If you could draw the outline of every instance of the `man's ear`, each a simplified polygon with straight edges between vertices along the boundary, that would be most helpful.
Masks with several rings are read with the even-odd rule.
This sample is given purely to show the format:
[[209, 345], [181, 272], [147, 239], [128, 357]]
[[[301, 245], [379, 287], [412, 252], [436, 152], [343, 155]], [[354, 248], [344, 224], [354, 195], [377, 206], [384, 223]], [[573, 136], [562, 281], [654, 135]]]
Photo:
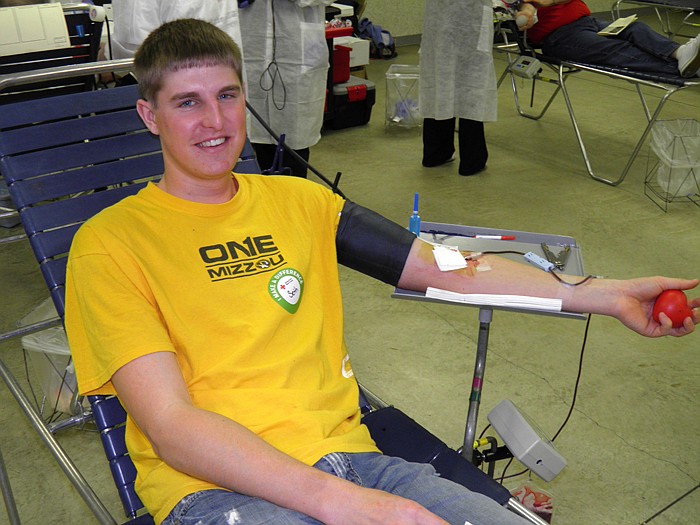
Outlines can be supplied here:
[[152, 107], [151, 103], [143, 99], [139, 99], [136, 104], [136, 108], [139, 115], [142, 120], [151, 133], [158, 136], [158, 127], [156, 121], [155, 113]]

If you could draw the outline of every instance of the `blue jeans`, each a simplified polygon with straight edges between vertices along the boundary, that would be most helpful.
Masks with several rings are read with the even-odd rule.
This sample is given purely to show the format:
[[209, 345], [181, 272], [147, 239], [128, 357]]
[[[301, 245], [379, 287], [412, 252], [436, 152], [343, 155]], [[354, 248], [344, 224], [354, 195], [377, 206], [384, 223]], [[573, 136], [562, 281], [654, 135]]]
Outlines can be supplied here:
[[[525, 521], [485, 496], [471, 492], [461, 486], [437, 476], [432, 466], [407, 462], [401, 459], [374, 453], [354, 454], [334, 453], [326, 456], [316, 463], [315, 468], [363, 486], [383, 490], [416, 501], [453, 525], [463, 525], [467, 522], [473, 525], [524, 525]], [[318, 524], [318, 521], [295, 511], [280, 507], [261, 499], [222, 490], [208, 490], [186, 496], [174, 508], [164, 521], [162, 525], [229, 525], [233, 523], [243, 525], [273, 524], [278, 525]]]
[[596, 33], [607, 26], [609, 22], [602, 22], [592, 17], [587, 16], [559, 28], [546, 37], [541, 43], [544, 54], [553, 57], [590, 64], [627, 68], [634, 71], [679, 75], [677, 60], [671, 56], [680, 45], [657, 33], [641, 22], [634, 22], [618, 35], [613, 37], [600, 36]]

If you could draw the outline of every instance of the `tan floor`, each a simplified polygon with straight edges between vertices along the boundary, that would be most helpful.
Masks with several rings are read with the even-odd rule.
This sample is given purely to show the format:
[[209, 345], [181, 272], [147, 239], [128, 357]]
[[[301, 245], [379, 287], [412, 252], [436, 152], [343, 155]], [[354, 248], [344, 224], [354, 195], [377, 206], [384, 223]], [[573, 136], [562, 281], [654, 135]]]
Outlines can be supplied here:
[[[341, 188], [349, 198], [406, 225], [415, 191], [420, 192], [422, 220], [562, 234], [576, 237], [583, 249], [586, 271], [615, 278], [657, 274], [698, 277], [700, 268], [700, 207], [672, 202], [666, 214], [643, 194], [648, 152], [646, 144], [625, 182], [615, 189], [590, 179], [585, 173], [562, 98], [557, 100], [542, 121], [536, 122], [517, 117], [508, 85], [499, 90], [499, 121], [486, 126], [490, 157], [487, 170], [475, 177], [458, 177], [456, 162], [433, 169], [421, 168], [421, 139], [418, 130], [384, 129], [385, 70], [391, 63], [417, 64], [417, 48], [406, 46], [392, 62], [373, 62], [368, 69], [369, 78], [376, 83], [377, 99], [369, 125], [324, 133], [323, 141], [312, 149], [311, 161], [329, 177], [342, 170]], [[591, 324], [575, 412], [555, 443], [569, 465], [553, 482], [532, 481], [555, 496], [555, 524], [639, 524], [700, 483], [700, 408], [700, 336], [651, 340], [638, 337], [613, 320], [595, 316]], [[453, 447], [462, 442], [478, 327], [477, 309], [392, 300], [390, 288], [343, 268], [348, 341], [356, 373], [371, 390], [408, 412]], [[571, 402], [584, 332], [584, 322], [496, 311], [493, 322], [478, 432], [486, 425], [486, 414], [502, 399], [511, 399], [535, 420], [547, 435], [552, 435], [563, 422]], [[93, 518], [29, 427], [5, 387], [0, 387], [0, 442], [23, 523], [94, 523]], [[595, 167], [605, 176], [617, 177], [645, 121], [632, 87], [583, 73], [569, 83]], [[2, 303], [0, 330], [6, 330], [47, 295], [25, 242], [0, 248]], [[62, 443], [115, 515], [122, 517], [96, 435], [72, 429], [59, 434]], [[700, 512], [700, 489], [653, 520], [654, 525], [697, 523]], [[674, 119], [700, 115], [700, 92], [683, 93], [668, 108], [663, 118]], [[0, 355], [21, 380], [24, 366], [19, 342], [0, 343]], [[528, 477], [507, 480], [508, 486], [517, 486]], [[497, 70], [503, 70], [503, 56], [496, 56]], [[0, 508], [0, 523], [8, 522]], [[18, 233], [2, 229], [0, 235]]]

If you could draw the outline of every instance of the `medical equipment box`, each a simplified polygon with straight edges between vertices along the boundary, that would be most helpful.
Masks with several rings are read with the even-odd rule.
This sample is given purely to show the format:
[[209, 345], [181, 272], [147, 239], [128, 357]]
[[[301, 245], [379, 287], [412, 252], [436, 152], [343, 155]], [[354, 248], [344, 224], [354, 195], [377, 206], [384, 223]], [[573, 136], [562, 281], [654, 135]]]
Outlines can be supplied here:
[[370, 64], [369, 52], [370, 54], [370, 41], [351, 36], [345, 36], [334, 38], [334, 45], [350, 48], [349, 67], [352, 68]]
[[332, 92], [325, 121], [326, 126], [332, 129], [340, 129], [367, 124], [370, 120], [372, 108], [376, 99], [376, 91], [374, 83], [368, 80], [350, 75], [348, 82], [337, 84], [333, 86]]
[[530, 418], [518, 409], [511, 401], [506, 399], [500, 402], [487, 416], [490, 423], [498, 435], [502, 438], [510, 452], [522, 463], [544, 480], [548, 482], [558, 475], [566, 465], [566, 461], [553, 444]]
[[542, 69], [541, 62], [536, 58], [523, 55], [517, 58], [511, 67], [512, 72], [517, 75], [524, 78], [533, 79]]

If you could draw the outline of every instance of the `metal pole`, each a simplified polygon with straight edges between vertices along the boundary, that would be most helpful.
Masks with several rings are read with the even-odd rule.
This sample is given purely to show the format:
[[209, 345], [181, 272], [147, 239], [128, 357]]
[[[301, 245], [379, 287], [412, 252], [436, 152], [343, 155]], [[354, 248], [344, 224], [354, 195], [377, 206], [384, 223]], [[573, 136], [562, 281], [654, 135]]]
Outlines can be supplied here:
[[524, 518], [526, 520], [535, 525], [548, 525], [548, 522], [522, 504], [515, 498], [511, 498], [505, 505], [508, 509]]
[[14, 330], [0, 334], [0, 342], [21, 336], [27, 335], [54, 326], [60, 325], [62, 321], [59, 317], [53, 317], [53, 318], [28, 325], [20, 327]]
[[131, 71], [133, 68], [133, 59], [119, 59], [70, 65], [39, 69], [23, 72], [0, 75], [0, 92], [12, 86], [30, 83], [62, 79], [85, 75], [90, 75], [120, 71]]
[[10, 524], [13, 525], [20, 525], [20, 520], [13, 495], [8, 474], [6, 470], [4, 460], [0, 449], [0, 486], [2, 490], [4, 500]]
[[0, 375], [10, 391], [36, 431], [55, 459], [87, 505], [101, 524], [106, 525], [117, 525], [117, 523], [95, 493], [67, 454], [49, 431], [44, 423], [3, 361], [0, 359]]
[[466, 460], [472, 461], [477, 421], [485, 368], [489, 334], [490, 324], [492, 320], [493, 312], [493, 308], [483, 307], [479, 309], [479, 316], [480, 324], [475, 365], [472, 384], [465, 434], [464, 443], [461, 454]]

